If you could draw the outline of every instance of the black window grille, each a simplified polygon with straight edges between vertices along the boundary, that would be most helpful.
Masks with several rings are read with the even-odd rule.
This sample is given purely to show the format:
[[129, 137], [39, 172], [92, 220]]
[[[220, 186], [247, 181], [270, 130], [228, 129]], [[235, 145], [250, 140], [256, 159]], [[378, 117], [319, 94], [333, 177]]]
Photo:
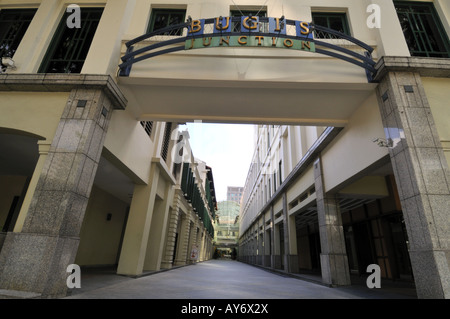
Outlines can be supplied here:
[[141, 121], [140, 123], [141, 125], [144, 129], [148, 136], [151, 136], [152, 132], [153, 125], [153, 121]]
[[34, 16], [37, 10], [35, 9], [2, 9], [0, 12], [0, 57], [13, 57]]
[[276, 192], [277, 186], [277, 174], [278, 173], [274, 172], [273, 182], [273, 186], [274, 192]]
[[280, 160], [279, 163], [278, 171], [279, 177], [279, 184], [281, 185], [283, 183], [282, 172], [282, 160]]
[[[153, 9], [148, 29], [148, 33], [174, 25], [180, 24], [184, 22], [185, 20], [186, 11], [180, 9], [176, 10], [166, 9]], [[163, 35], [173, 35], [178, 36], [182, 35], [183, 28], [173, 30], [163, 33]]]
[[414, 56], [431, 57], [450, 58], [450, 42], [432, 2], [418, 2], [396, 1], [394, 3], [401, 26], [411, 55]]
[[172, 128], [172, 123], [167, 122], [165, 128], [163, 140], [163, 143], [161, 151], [161, 157], [165, 160], [163, 161], [167, 161], [170, 143], [171, 134]]
[[[320, 12], [312, 13], [312, 19], [314, 24], [328, 28], [345, 34], [350, 36], [350, 31], [346, 13], [334, 13]], [[332, 35], [324, 32], [318, 31], [314, 31], [314, 37], [321, 39], [328, 38], [332, 38]]]
[[53, 38], [39, 71], [39, 73], [80, 73], [83, 66], [104, 9], [102, 8], [83, 8], [81, 10], [81, 28], [69, 28], [66, 23], [67, 19], [66, 14], [62, 19]]

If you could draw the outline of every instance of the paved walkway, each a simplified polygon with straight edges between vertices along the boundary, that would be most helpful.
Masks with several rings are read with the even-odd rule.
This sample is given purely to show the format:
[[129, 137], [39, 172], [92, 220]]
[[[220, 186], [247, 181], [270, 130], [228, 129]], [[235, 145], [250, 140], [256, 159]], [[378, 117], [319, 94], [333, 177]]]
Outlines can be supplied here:
[[135, 279], [116, 275], [112, 272], [95, 273], [89, 272], [83, 274], [82, 269], [81, 289], [74, 289], [71, 296], [65, 299], [409, 299], [416, 298], [414, 289], [390, 285], [379, 289], [370, 289], [363, 285], [357, 285], [335, 288], [330, 288], [322, 285], [275, 273], [240, 262], [229, 260], [211, 260], [196, 264], [156, 273]]

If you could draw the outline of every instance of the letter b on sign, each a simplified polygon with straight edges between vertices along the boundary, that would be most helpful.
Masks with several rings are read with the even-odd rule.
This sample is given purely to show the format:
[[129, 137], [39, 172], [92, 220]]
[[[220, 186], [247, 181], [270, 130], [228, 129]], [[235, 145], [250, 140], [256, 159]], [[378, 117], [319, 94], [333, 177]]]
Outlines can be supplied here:
[[367, 287], [371, 289], [374, 288], [381, 288], [380, 277], [380, 266], [376, 264], [371, 264], [367, 267], [366, 272], [374, 272], [370, 275], [369, 275], [366, 281]]

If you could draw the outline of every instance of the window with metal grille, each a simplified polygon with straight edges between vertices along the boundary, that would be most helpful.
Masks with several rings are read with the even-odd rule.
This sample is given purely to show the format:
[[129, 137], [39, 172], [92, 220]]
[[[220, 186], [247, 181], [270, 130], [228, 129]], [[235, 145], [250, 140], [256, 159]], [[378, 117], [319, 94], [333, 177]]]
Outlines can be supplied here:
[[274, 175], [273, 178], [273, 187], [275, 193], [277, 189], [277, 175], [276, 170], [273, 175]]
[[[150, 21], [148, 29], [148, 33], [174, 25], [180, 24], [185, 21], [186, 10], [180, 9], [175, 10], [169, 9], [153, 9], [152, 12]], [[173, 35], [178, 36], [182, 35], [183, 29], [182, 28], [174, 30], [163, 33], [163, 35]]]
[[[338, 13], [316, 12], [312, 14], [312, 19], [314, 24], [328, 28], [333, 30], [338, 31], [347, 35], [350, 35], [350, 31], [346, 13]], [[320, 31], [314, 31], [314, 38], [331, 38], [331, 35], [325, 33]]]
[[85, 61], [99, 22], [103, 12], [103, 8], [83, 8], [81, 10], [81, 28], [69, 28], [66, 24], [67, 16], [63, 17], [54, 36], [39, 70], [39, 73], [80, 73]]
[[[230, 16], [233, 17], [251, 16], [256, 17], [256, 16], [261, 17], [266, 17], [266, 11], [264, 10], [231, 10], [230, 12]], [[240, 32], [241, 30], [241, 22], [233, 22], [232, 25], [232, 32]], [[262, 28], [264, 24], [260, 24], [260, 28]], [[263, 31], [265, 30], [261, 30], [259, 31]]]
[[163, 140], [163, 143], [161, 151], [161, 157], [165, 160], [163, 161], [167, 161], [167, 157], [168, 155], [170, 142], [172, 127], [172, 123], [167, 122], [165, 128]]
[[141, 121], [140, 123], [141, 125], [144, 129], [148, 136], [151, 136], [153, 125], [153, 121]]
[[450, 58], [450, 42], [432, 2], [418, 2], [396, 1], [394, 3], [401, 26], [411, 55], [414, 56]]
[[0, 57], [12, 57], [16, 51], [35, 14], [37, 10], [35, 9], [2, 9], [0, 12]]
[[279, 170], [279, 183], [281, 186], [283, 182], [282, 173], [282, 160], [280, 160], [279, 163], [278, 172]]

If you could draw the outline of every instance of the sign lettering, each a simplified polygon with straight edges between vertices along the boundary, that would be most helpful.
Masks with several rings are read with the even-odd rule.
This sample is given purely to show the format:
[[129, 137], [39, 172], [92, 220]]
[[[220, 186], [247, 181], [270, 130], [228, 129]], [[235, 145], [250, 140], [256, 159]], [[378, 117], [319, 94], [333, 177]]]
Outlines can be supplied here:
[[251, 16], [253, 17], [242, 17], [241, 20], [241, 32], [250, 31], [257, 32], [259, 28], [258, 29], [259, 23], [259, 17], [255, 17]]
[[224, 17], [226, 18], [220, 17], [215, 19], [215, 24], [214, 33], [218, 33], [220, 32], [224, 33], [231, 32], [231, 26], [230, 17]]
[[[260, 24], [259, 17], [255, 16], [242, 16], [240, 23], [240, 34], [247, 34], [253, 32], [262, 32], [260, 29]], [[268, 18], [268, 24], [269, 28], [268, 33], [286, 35], [286, 20], [283, 18]], [[213, 33], [230, 33], [232, 28], [231, 17], [216, 17], [214, 21]], [[303, 21], [295, 21], [296, 36], [313, 40], [313, 35], [310, 31], [310, 23]], [[205, 19], [199, 19], [197, 20], [192, 20], [188, 28], [188, 35], [200, 35], [204, 34]]]
[[286, 33], [286, 25], [285, 21], [280, 19], [281, 18], [269, 18], [269, 33], [277, 33], [285, 35]]
[[315, 43], [313, 42], [295, 39], [263, 36], [240, 35], [242, 36], [205, 37], [200, 39], [190, 39], [185, 42], [185, 49], [187, 50], [204, 48], [209, 47], [264, 47], [281, 48], [306, 51], [311, 52], [315, 52]]

